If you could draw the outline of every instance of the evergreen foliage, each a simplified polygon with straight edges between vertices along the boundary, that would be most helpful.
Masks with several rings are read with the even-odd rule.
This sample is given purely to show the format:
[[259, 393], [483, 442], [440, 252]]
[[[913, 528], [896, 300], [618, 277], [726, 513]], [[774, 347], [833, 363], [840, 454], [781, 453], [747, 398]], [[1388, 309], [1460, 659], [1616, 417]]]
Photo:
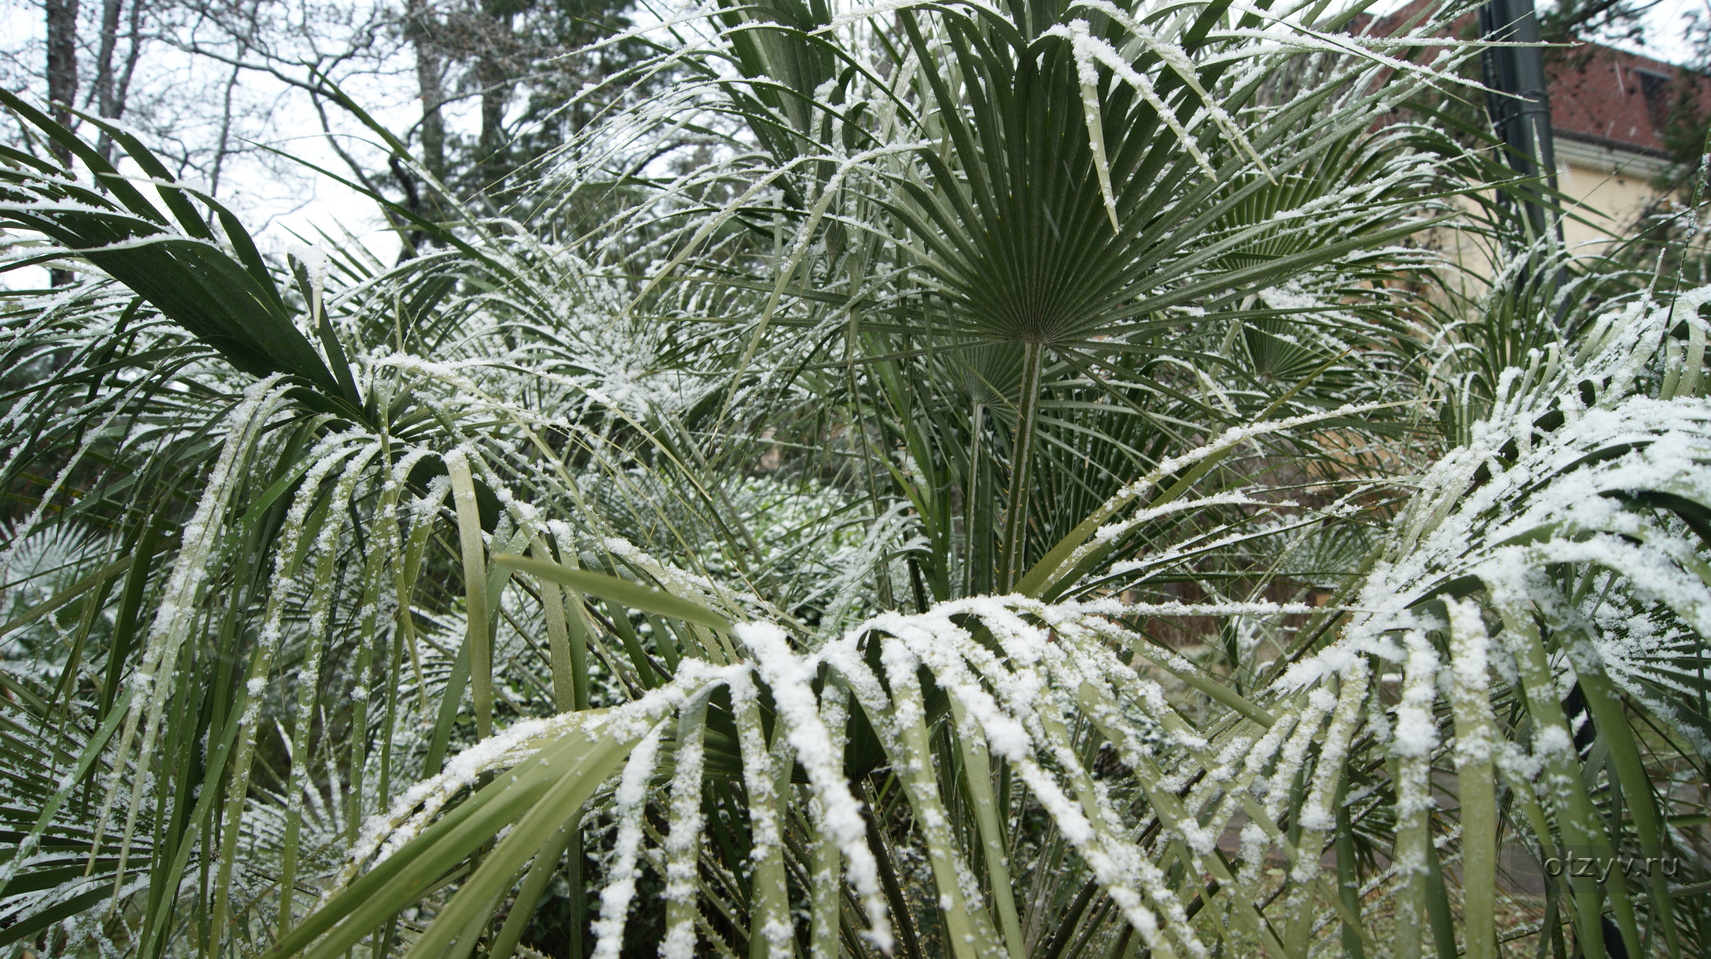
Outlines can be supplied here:
[[[1705, 353], [1711, 289], [1660, 294], [1649, 278], [1524, 250], [1478, 302], [1435, 293], [1450, 264], [1415, 242], [1428, 227], [1506, 240], [1501, 221], [1450, 218], [1492, 169], [1429, 123], [1384, 122], [1393, 104], [1467, 88], [1438, 10], [1396, 37], [1353, 34], [1327, 4], [894, 3], [848, 10], [809, 0], [699, 8], [614, 38], [658, 51], [621, 80], [649, 94], [617, 99], [546, 170], [525, 208], [551, 221], [568, 198], [603, 192], [617, 213], [582, 236], [558, 236], [438, 200], [447, 219], [391, 208], [430, 243], [396, 266], [331, 241], [272, 264], [220, 206], [175, 184], [135, 138], [109, 131], [137, 178], [10, 93], [3, 105], [89, 173], [78, 181], [36, 149], [0, 156], [0, 221], [42, 238], [12, 260], [77, 268], [77, 284], [5, 296], [0, 481], [16, 503], [0, 559], [0, 767], [5, 778], [0, 947], [34, 955], [989, 957], [1290, 956], [1705, 955], [1708, 638], [1711, 632], [1711, 424]], [[1548, 871], [1531, 920], [1496, 910], [1513, 863], [1572, 856], [1674, 863], [1595, 878]]]

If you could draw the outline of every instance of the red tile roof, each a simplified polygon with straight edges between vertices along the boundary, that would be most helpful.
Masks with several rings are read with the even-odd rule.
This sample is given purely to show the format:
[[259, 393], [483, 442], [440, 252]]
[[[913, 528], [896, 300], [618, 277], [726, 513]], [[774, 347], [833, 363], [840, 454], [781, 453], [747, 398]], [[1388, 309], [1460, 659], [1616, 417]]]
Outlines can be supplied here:
[[1550, 58], [1547, 67], [1552, 124], [1555, 134], [1652, 155], [1666, 154], [1662, 133], [1669, 112], [1686, 84], [1697, 87], [1697, 100], [1702, 112], [1711, 102], [1711, 79], [1661, 61], [1597, 44], [1583, 44]]
[[[1573, 47], [1549, 49], [1545, 52], [1553, 132], [1563, 137], [1653, 156], [1666, 156], [1668, 151], [1662, 135], [1666, 120], [1684, 84], [1694, 85], [1699, 115], [1711, 112], [1711, 77], [1665, 62], [1596, 43], [1582, 42]], [[1411, 0], [1398, 11], [1377, 19], [1380, 30], [1397, 28], [1434, 0]], [[1474, 38], [1478, 33], [1475, 14], [1466, 14], [1455, 21], [1457, 35]], [[1362, 16], [1350, 25], [1356, 31], [1369, 27], [1372, 19]]]

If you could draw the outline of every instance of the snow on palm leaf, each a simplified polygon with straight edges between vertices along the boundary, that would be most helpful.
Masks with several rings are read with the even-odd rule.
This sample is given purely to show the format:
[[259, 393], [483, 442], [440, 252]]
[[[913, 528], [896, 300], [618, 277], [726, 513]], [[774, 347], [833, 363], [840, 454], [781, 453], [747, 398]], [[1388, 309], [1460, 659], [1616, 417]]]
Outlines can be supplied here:
[[[758, 682], [776, 705], [773, 756], [760, 740], [739, 750], [756, 823], [767, 821], [768, 792], [756, 785], [775, 779], [788, 783], [784, 801], [813, 803], [819, 838], [864, 906], [868, 939], [885, 949], [895, 942], [861, 808], [845, 776], [852, 759], [843, 722], [851, 707], [867, 718], [884, 761], [905, 772], [905, 789], [922, 829], [947, 916], [960, 916], [982, 956], [998, 948], [1000, 927], [1013, 936], [1017, 915], [1009, 884], [976, 877], [944, 811], [927, 729], [950, 711], [963, 756], [1010, 767], [1062, 828], [1072, 847], [1092, 865], [1102, 885], [1121, 901], [1124, 915], [1157, 949], [1195, 955], [1204, 951], [1162, 874], [1131, 836], [1126, 805], [1112, 797], [1107, 773], [1096, 778], [1076, 753], [1068, 727], [1087, 715], [1111, 736], [1124, 762], [1142, 770], [1183, 752], [1205, 758], [1206, 742], [1176, 716], [1157, 684], [1142, 678], [1112, 648], [1139, 638], [1073, 603], [1048, 606], [1028, 600], [978, 598], [944, 604], [923, 615], [882, 615], [805, 656], [794, 651], [782, 631], [768, 624], [739, 624], [731, 635], [752, 662], [723, 667], [685, 669], [671, 684], [605, 714], [576, 713], [516, 727], [456, 758], [444, 773], [417, 786], [390, 814], [367, 825], [354, 854], [369, 875], [452, 845], [451, 835], [428, 826], [452, 796], [493, 770], [514, 769], [463, 802], [484, 809], [507, 808], [503, 822], [575, 809], [547, 806], [543, 798], [564, 756], [608, 756], [604, 769], [618, 771], [618, 758], [640, 741], [608, 793], [622, 815], [653, 801], [673, 810], [668, 831], [680, 829], [678, 806], [664, 804], [666, 782], [650, 786], [660, 744], [661, 730], [685, 729], [675, 718], [705, 719], [713, 690], [729, 689], [738, 727], [761, 731], [743, 720]], [[349, 869], [322, 913], [338, 918], [370, 889]], [[1186, 823], [1172, 822], [1190, 842], [1195, 864], [1210, 869], [1211, 834]], [[608, 878], [617, 888], [633, 884], [641, 855], [622, 845], [624, 869]], [[333, 952], [365, 931], [340, 925], [315, 949]], [[473, 886], [506, 857], [508, 838], [470, 882]], [[927, 668], [943, 698], [916, 683], [916, 669]], [[683, 781], [683, 764], [668, 783], [673, 794], [699, 787]], [[687, 928], [672, 927], [672, 941], [694, 941]], [[1000, 828], [990, 811], [981, 816], [981, 831]], [[604, 895], [621, 912], [630, 893]], [[623, 928], [620, 922], [604, 927], [602, 942]], [[992, 890], [997, 906], [985, 905], [981, 887]], [[989, 870], [1003, 870], [1001, 858], [986, 861]], [[511, 836], [534, 835], [518, 824]], [[482, 842], [476, 832], [459, 840]]]
[[[1701, 386], [1707, 324], [1699, 312], [1711, 290], [1698, 290], [1663, 304], [1642, 300], [1596, 320], [1576, 356], [1557, 350], [1533, 353], [1525, 367], [1506, 370], [1490, 417], [1474, 425], [1472, 444], [1447, 454], [1426, 477], [1355, 598], [1340, 639], [1290, 667], [1279, 687], [1367, 686], [1375, 660], [1404, 669], [1394, 721], [1379, 728], [1401, 765], [1396, 816], [1416, 822], [1408, 849], [1398, 837], [1398, 872], [1405, 884], [1404, 908], [1423, 918], [1428, 860], [1429, 768], [1441, 744], [1451, 739], [1466, 791], [1481, 798], [1462, 815], [1463, 843], [1477, 848], [1480, 874], [1469, 876], [1469, 901], [1495, 889], [1493, 775], [1530, 811], [1521, 828], [1541, 859], [1565, 849], [1613, 860], [1620, 852], [1653, 857], [1681, 851], [1679, 836], [1664, 828], [1670, 752], [1700, 761], [1711, 754], [1704, 709], [1706, 637], [1711, 634], [1711, 532], [1703, 519], [1711, 496], [1711, 410]], [[1580, 763], [1581, 723], [1593, 723], [1609, 740], [1613, 768], [1601, 773], [1620, 783], [1630, 810], [1628, 823], [1601, 820]], [[1625, 709], [1660, 724], [1668, 744], [1649, 771], [1642, 767]], [[1607, 894], [1627, 949], [1638, 949], [1636, 907], [1623, 883], [1614, 883]], [[1602, 941], [1600, 891], [1585, 887], [1575, 890], [1579, 934]], [[1648, 875], [1651, 917], [1670, 929], [1671, 895], [1657, 875]], [[1504, 730], [1492, 713], [1496, 701], [1522, 707]], [[1453, 704], [1454, 733], [1440, 726], [1444, 699]], [[1584, 698], [1586, 714], [1568, 708]]]
[[[1425, 37], [1351, 37], [1312, 16], [1236, 3], [1124, 6], [906, 4], [842, 12], [817, 4], [727, 5], [657, 26], [669, 89], [589, 126], [525, 223], [411, 220], [429, 241], [393, 267], [338, 247], [279, 269], [254, 253], [237, 222], [159, 175], [154, 192], [85, 190], [47, 161], [4, 160], [1, 215], [112, 269], [65, 291], [14, 294], [0, 321], [9, 366], [0, 479], [23, 494], [0, 578], [29, 576], [29, 536], [64, 530], [74, 577], [0, 623], [0, 763], [13, 787], [0, 819], [20, 838], [0, 872], [0, 945], [45, 953], [560, 953], [854, 957], [1379, 953], [1372, 933], [1397, 917], [1433, 927], [1433, 943], [1494, 955], [1497, 830], [1552, 850], [1677, 853], [1695, 828], [1674, 803], [1705, 757], [1704, 295], [1622, 300], [1587, 329], [1527, 328], [1553, 344], [1441, 419], [1431, 416], [1467, 346], [1418, 289], [1448, 265], [1396, 244], [1445, 210], [1415, 197], [1474, 190], [1463, 149], [1421, 125], [1373, 126], [1387, 105], [1441, 80], [1403, 57]], [[1561, 879], [1548, 916], [1567, 902], [1589, 953], [1607, 912], [1614, 934], [1656, 933], [1685, 956], [1711, 939], [1676, 891], [1640, 876], [1599, 889]], [[549, 191], [610, 203], [595, 235], [565, 240]], [[1473, 441], [1439, 459], [1441, 421]], [[47, 137], [69, 137], [41, 113], [22, 116]], [[1590, 722], [1606, 748], [1576, 752]]]
[[[1393, 630], [1445, 627], [1432, 602], [1490, 593], [1492, 606], [1519, 615], [1518, 604], [1530, 604], [1558, 629], [1605, 633], [1589, 652], [1619, 674], [1628, 693], [1643, 697], [1645, 688], [1683, 692], [1670, 650], [1694, 660], [1698, 641], [1711, 627], [1711, 609], [1706, 606], [1704, 522], [1698, 510], [1711, 493], [1705, 466], [1711, 457], [1711, 411], [1693, 383], [1703, 375], [1667, 349], [1673, 334], [1702, 341], [1708, 328], [1697, 310], [1711, 295], [1702, 289], [1667, 304], [1642, 303], [1600, 320], [1581, 358], [1536, 352], [1527, 367], [1509, 370], [1491, 416], [1473, 427], [1474, 443], [1447, 454], [1423, 481], [1352, 606], [1355, 613], [1341, 640], [1293, 668], [1284, 681], [1303, 685], [1332, 673], [1355, 655], [1379, 654], [1400, 662], [1399, 649], [1385, 639]], [[1575, 566], [1577, 575], [1552, 584], [1540, 571]], [[1702, 752], [1711, 747], [1698, 729], [1682, 728]]]
[[[714, 691], [726, 688], [742, 745], [723, 767], [742, 770], [758, 835], [789, 806], [814, 810], [813, 862], [836, 863], [865, 911], [866, 937], [883, 948], [896, 942], [851, 776], [880, 763], [896, 772], [954, 955], [1006, 955], [1023, 937], [1010, 871], [1029, 868], [1011, 833], [1019, 807], [1042, 813], [1123, 922], [1158, 955], [1205, 955], [1207, 930], [1245, 930], [1262, 949], [1295, 955], [1348, 905], [1319, 869], [1341, 815], [1394, 821], [1394, 865], [1372, 887], [1396, 897], [1397, 914], [1427, 924], [1426, 887], [1446, 859], [1462, 856], [1470, 895], [1494, 888], [1492, 781], [1494, 777], [1556, 829], [1530, 837], [1540, 850], [1593, 847], [1655, 855], [1672, 846], [1653, 814], [1606, 833], [1587, 793], [1563, 788], [1583, 777], [1559, 703], [1573, 677], [1590, 686], [1602, 721], [1623, 696], [1704, 751], [1703, 729], [1688, 722], [1691, 668], [1703, 655], [1711, 587], [1701, 575], [1704, 547], [1686, 546], [1678, 514], [1711, 504], [1703, 466], [1711, 453], [1711, 406], [1697, 396], [1636, 396], [1633, 386], [1671, 381], [1671, 364], [1653, 362], [1663, 336], [1697, 319], [1708, 289], [1667, 306], [1649, 305], [1603, 319], [1590, 357], [1543, 357], [1516, 377], [1478, 445], [1453, 452], [1427, 477], [1347, 609], [1342, 634], [1245, 697], [1128, 626], [1151, 616], [1190, 612], [1261, 618], [1300, 610], [1265, 604], [1147, 605], [1104, 599], [1047, 604], [1017, 596], [956, 599], [916, 615], [882, 614], [803, 654], [776, 625], [744, 623], [730, 631], [740, 662], [681, 671], [670, 684], [606, 715], [569, 714], [477, 747], [369, 827], [352, 866], [381, 869], [391, 855], [432, 855], [444, 840], [424, 830], [450, 797], [484, 770], [518, 769], [465, 801], [489, 809], [546, 783], [533, 767], [644, 743], [602, 793], [620, 810], [621, 868], [606, 881], [630, 890], [643, 863], [679, 862], [677, 835], [701, 815], [675, 798], [699, 791], [704, 743]], [[1444, 836], [1430, 782], [1448, 755], [1463, 776], [1461, 833]], [[634, 811], [651, 802], [667, 818], [659, 857], [644, 855]], [[1356, 757], [1396, 762], [1394, 781], [1358, 789], [1348, 777]], [[688, 909], [667, 929], [668, 955], [687, 955], [698, 934]], [[1160, 681], [1187, 675], [1218, 694], [1190, 705]], [[751, 715], [757, 684], [773, 705], [770, 751]], [[1492, 703], [1521, 697], [1532, 729], [1496, 719]], [[503, 823], [554, 812], [521, 801], [465, 844]], [[669, 776], [649, 771], [690, 742], [697, 758]], [[789, 936], [763, 930], [758, 915], [751, 933], [768, 937], [767, 955], [790, 955]], [[1610, 894], [1626, 932], [1633, 933], [1633, 901], [1618, 885]], [[362, 929], [338, 927], [325, 951], [353, 942]], [[621, 921], [596, 926], [615, 956]], [[1270, 861], [1288, 864], [1281, 890], [1265, 873]], [[1016, 791], [995, 793], [994, 770], [1006, 770]], [[326, 904], [331, 916], [346, 916], [348, 891]], [[1401, 688], [1386, 694], [1379, 677], [1397, 669]], [[813, 943], [835, 942], [837, 930], [809, 929]], [[1632, 804], [1658, 801], [1645, 788], [1628, 794]], [[621, 912], [632, 893], [605, 894]], [[1185, 891], [1180, 876], [1209, 877]], [[1669, 910], [1667, 890], [1649, 908]], [[1086, 728], [1103, 749], [1088, 753]], [[952, 803], [972, 822], [948, 818]], [[1262, 905], [1282, 897], [1281, 916]]]

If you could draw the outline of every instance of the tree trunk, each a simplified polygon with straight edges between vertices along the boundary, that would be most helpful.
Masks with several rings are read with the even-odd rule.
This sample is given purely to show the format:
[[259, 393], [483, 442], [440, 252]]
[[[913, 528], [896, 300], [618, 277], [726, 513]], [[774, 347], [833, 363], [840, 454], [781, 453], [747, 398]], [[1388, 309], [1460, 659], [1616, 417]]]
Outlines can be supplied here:
[[[45, 0], [46, 32], [46, 74], [51, 117], [69, 129], [72, 122], [71, 106], [75, 101], [78, 87], [76, 34], [77, 0]], [[72, 163], [72, 154], [68, 146], [55, 142], [49, 147], [61, 165], [69, 169]], [[69, 270], [51, 269], [50, 282], [56, 287], [70, 284], [74, 278]]]
[[[46, 75], [51, 116], [62, 125], [70, 126], [72, 120], [71, 107], [75, 101], [78, 88], [76, 34], [77, 0], [45, 0], [47, 42], [46, 47]], [[56, 144], [53, 149], [63, 165], [70, 166], [71, 155], [68, 148]]]
[[[231, 151], [232, 128], [234, 119], [234, 96], [242, 74], [242, 68], [234, 63], [230, 71], [223, 93], [220, 127], [211, 171], [209, 191], [211, 195], [217, 195], [226, 160]], [[237, 42], [235, 60], [242, 61], [253, 43], [261, 35], [258, 23], [260, 0], [252, 0], [247, 11], [247, 31], [235, 38]]]
[[505, 145], [504, 116], [516, 83], [516, 71], [509, 62], [515, 52], [513, 15], [496, 3], [488, 3], [487, 12], [490, 22], [483, 25], [488, 34], [480, 52], [477, 70], [478, 81], [481, 86], [481, 126], [478, 147], [476, 190], [486, 191], [494, 188], [507, 172], [501, 154]]
[[239, 67], [233, 67], [224, 88], [220, 130], [210, 176], [209, 194], [217, 197], [224, 164], [229, 151], [233, 118], [233, 96], [242, 72]]
[[[105, 118], [117, 119], [122, 111], [116, 108], [115, 97], [116, 80], [113, 61], [117, 45], [119, 24], [124, 0], [103, 0], [100, 42], [96, 66], [97, 70], [93, 93], [94, 106], [97, 114]], [[110, 136], [104, 132], [99, 137], [97, 148], [110, 162], [112, 158], [112, 144]]]
[[119, 73], [113, 89], [109, 116], [114, 119], [121, 119], [125, 114], [129, 89], [139, 60], [143, 42], [140, 21], [143, 4], [134, 2], [129, 10], [128, 23], [127, 51], [123, 68]]
[[407, 31], [415, 48], [417, 81], [422, 108], [421, 136], [423, 165], [437, 178], [443, 180], [445, 173], [445, 128], [441, 109], [445, 99], [443, 86], [444, 74], [443, 61], [435, 44], [432, 15], [425, 0], [409, 0]]
[[[100, 117], [118, 121], [125, 116], [128, 91], [141, 51], [140, 28], [141, 3], [132, 2], [127, 12], [124, 0], [103, 0], [100, 40], [95, 80], [89, 104]], [[113, 145], [111, 137], [103, 131], [98, 138], [97, 148], [110, 162], [113, 158]], [[121, 20], [127, 20], [126, 46], [121, 64], [119, 42]]]

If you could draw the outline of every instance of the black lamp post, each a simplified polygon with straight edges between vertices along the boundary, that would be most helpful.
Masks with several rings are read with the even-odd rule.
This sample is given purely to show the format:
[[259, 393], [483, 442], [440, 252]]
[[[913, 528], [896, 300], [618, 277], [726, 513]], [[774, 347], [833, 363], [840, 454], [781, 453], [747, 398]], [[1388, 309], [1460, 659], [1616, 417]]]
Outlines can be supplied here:
[[[1522, 177], [1541, 177], [1553, 193], [1556, 187], [1556, 170], [1545, 73], [1542, 57], [1540, 31], [1533, 0], [1489, 0], [1479, 8], [1481, 35], [1487, 41], [1536, 45], [1532, 46], [1493, 46], [1482, 51], [1482, 76], [1488, 89], [1487, 108], [1496, 132], [1506, 145], [1508, 163]], [[1511, 189], [1509, 195], [1520, 206], [1531, 239], [1553, 234], [1561, 241], [1560, 212], [1550, 195], [1533, 184], [1523, 184]]]

